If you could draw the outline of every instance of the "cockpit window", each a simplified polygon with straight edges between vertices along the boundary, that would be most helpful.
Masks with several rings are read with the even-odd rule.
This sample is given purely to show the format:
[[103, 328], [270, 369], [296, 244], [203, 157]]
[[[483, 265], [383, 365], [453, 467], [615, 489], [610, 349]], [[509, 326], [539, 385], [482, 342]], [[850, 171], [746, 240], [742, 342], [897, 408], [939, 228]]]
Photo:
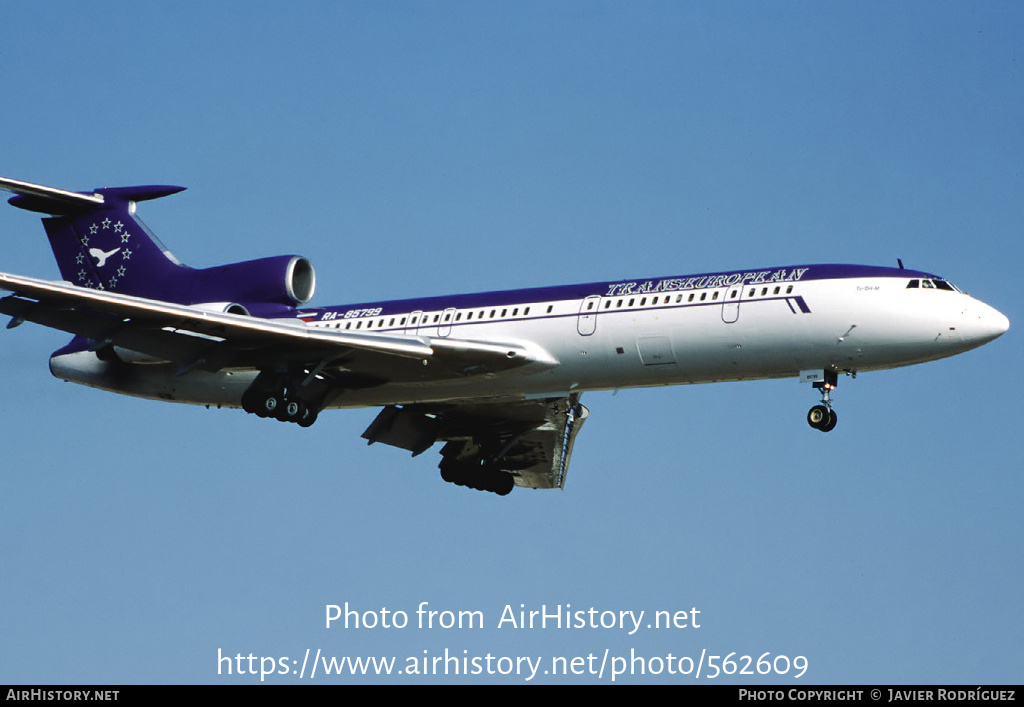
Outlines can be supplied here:
[[947, 291], [960, 292], [957, 288], [946, 281], [938, 278], [931, 279], [911, 279], [907, 285], [907, 289], [925, 288], [926, 289], [938, 289]]

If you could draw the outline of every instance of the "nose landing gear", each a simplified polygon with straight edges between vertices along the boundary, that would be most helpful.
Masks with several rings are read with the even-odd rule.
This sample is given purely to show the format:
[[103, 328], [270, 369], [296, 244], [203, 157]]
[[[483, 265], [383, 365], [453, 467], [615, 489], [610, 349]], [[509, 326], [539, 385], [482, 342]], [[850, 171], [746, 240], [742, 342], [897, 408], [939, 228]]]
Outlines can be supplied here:
[[824, 405], [815, 405], [809, 411], [807, 417], [808, 424], [813, 428], [826, 432], [831, 431], [837, 425], [837, 416], [835, 412]]
[[831, 405], [830, 392], [836, 388], [838, 373], [833, 370], [825, 370], [823, 379], [814, 381], [812, 385], [816, 389], [821, 390], [822, 394], [821, 404], [813, 406], [807, 413], [807, 423], [813, 428], [827, 433], [836, 427], [837, 421], [837, 416]]

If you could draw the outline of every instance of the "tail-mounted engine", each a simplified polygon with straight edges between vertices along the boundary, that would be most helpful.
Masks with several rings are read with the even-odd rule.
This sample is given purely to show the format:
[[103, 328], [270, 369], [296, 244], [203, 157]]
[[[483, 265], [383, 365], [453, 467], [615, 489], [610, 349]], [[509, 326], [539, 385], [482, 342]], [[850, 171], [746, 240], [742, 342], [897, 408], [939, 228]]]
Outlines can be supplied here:
[[300, 256], [286, 255], [241, 262], [192, 271], [192, 304], [230, 302], [236, 308], [228, 311], [236, 311], [240, 308], [256, 316], [264, 315], [277, 308], [301, 306], [312, 298], [315, 288], [315, 272], [309, 260]]

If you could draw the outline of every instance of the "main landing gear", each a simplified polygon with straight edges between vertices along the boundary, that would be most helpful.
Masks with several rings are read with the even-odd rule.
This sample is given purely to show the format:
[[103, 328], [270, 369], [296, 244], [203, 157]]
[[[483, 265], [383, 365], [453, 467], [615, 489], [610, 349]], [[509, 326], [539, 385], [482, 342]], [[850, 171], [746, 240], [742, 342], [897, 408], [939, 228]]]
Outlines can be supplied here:
[[443, 458], [439, 464], [440, 474], [444, 481], [477, 490], [492, 492], [502, 497], [508, 494], [514, 489], [514, 476], [501, 468], [497, 459], [490, 459], [479, 446], [474, 443], [458, 440], [454, 440], [446, 443], [441, 452]]
[[263, 418], [271, 418], [308, 427], [314, 423], [322, 406], [322, 400], [311, 396], [302, 383], [297, 384], [294, 382], [302, 372], [297, 371], [277, 372], [263, 371], [241, 397], [242, 408], [247, 412]]
[[508, 495], [514, 489], [514, 479], [512, 475], [493, 465], [468, 463], [454, 460], [444, 459], [439, 465], [441, 476], [444, 481], [477, 490], [493, 492], [500, 496]]
[[243, 395], [242, 406], [245, 411], [264, 418], [273, 418], [283, 422], [292, 422], [304, 427], [309, 427], [317, 420], [318, 411], [300, 398], [291, 398], [286, 391], [259, 393], [248, 391]]
[[813, 382], [813, 387], [822, 391], [822, 397], [821, 404], [813, 406], [808, 412], [807, 421], [810, 426], [823, 432], [828, 432], [835, 428], [837, 421], [837, 416], [831, 405], [830, 392], [836, 388], [838, 373], [833, 370], [825, 370], [823, 380]]

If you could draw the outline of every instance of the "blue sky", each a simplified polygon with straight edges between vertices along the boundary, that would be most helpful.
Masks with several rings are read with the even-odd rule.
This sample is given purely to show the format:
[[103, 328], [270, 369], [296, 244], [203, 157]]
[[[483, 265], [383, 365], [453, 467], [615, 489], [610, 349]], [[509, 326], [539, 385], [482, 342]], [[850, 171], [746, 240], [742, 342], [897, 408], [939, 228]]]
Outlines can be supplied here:
[[[946, 361], [841, 380], [835, 399], [841, 422], [829, 436], [810, 430], [802, 418], [817, 395], [792, 380], [591, 394], [565, 490], [494, 497], [440, 482], [434, 451], [419, 457], [359, 439], [375, 410], [329, 412], [309, 431], [245, 415], [120, 397], [56, 381], [46, 360], [68, 337], [28, 324], [0, 337], [3, 460], [0, 492], [0, 683], [247, 683], [260, 677], [218, 674], [217, 656], [390, 656], [529, 656], [536, 657], [753, 655], [807, 657], [805, 676], [620, 676], [623, 682], [1019, 683], [1024, 656], [1019, 376], [1024, 140], [1024, 11], [1017, 3], [587, 3], [125, 3], [99, 8], [69, 1], [11, 4], [0, 27], [0, 175], [71, 189], [153, 183], [186, 185], [189, 191], [143, 205], [139, 213], [183, 261], [195, 266], [300, 252], [317, 266], [319, 304], [821, 262], [896, 264], [937, 272], [1010, 316], [1011, 332], [986, 347]], [[499, 629], [503, 609], [567, 606], [604, 611], [700, 610], [700, 629]], [[480, 611], [486, 625], [472, 629], [326, 629], [325, 605], [347, 603], [361, 611], [451, 610]], [[57, 270], [36, 217], [6, 206], [0, 212], [1, 271], [55, 278]], [[514, 675], [380, 677], [379, 682], [524, 682]], [[611, 682], [608, 674], [534, 678], [534, 682]]]

